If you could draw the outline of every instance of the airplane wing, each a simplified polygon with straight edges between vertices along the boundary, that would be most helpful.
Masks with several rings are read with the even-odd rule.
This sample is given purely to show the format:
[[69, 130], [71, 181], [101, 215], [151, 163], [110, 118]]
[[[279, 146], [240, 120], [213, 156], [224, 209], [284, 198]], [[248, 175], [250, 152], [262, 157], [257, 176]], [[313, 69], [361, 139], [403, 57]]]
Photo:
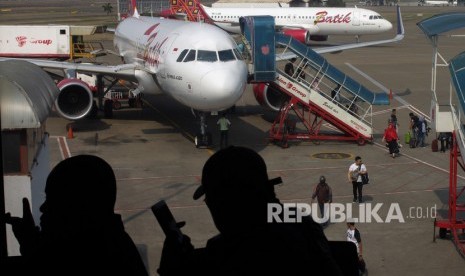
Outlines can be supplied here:
[[[324, 47], [316, 48], [312, 48], [312, 50], [319, 54], [328, 53], [339, 52], [345, 50], [358, 48], [388, 43], [397, 42], [403, 39], [405, 34], [405, 31], [402, 19], [400, 8], [401, 7], [397, 6], [397, 33], [395, 37], [390, 39], [382, 40], [371, 41], [356, 43], [345, 44], [333, 46]], [[276, 55], [276, 61], [283, 60], [287, 60], [296, 56], [295, 54], [289, 51], [284, 52], [286, 53]]]
[[[113, 66], [101, 65], [93, 64], [79, 63], [63, 62], [50, 60], [28, 59], [19, 59], [35, 64], [41, 68], [60, 69], [70, 72], [78, 72], [100, 74], [113, 77], [132, 81], [136, 81], [136, 71], [144, 69], [134, 64], [125, 64]], [[15, 58], [0, 58], [0, 61], [10, 60]]]
[[[89, 114], [91, 114], [94, 103], [94, 95], [93, 86], [89, 84], [77, 77], [77, 73], [83, 73], [110, 76], [116, 78], [138, 83], [138, 87], [132, 91], [135, 96], [145, 90], [144, 80], [152, 77], [150, 73], [145, 70], [142, 66], [135, 64], [125, 64], [113, 66], [80, 63], [64, 62], [49, 60], [15, 58], [18, 60], [26, 61], [34, 64], [44, 69], [54, 69], [63, 70], [65, 78], [57, 84], [60, 92], [55, 104], [55, 108], [59, 115], [68, 120], [78, 120], [83, 118]], [[0, 58], [0, 62], [8, 60], [14, 60], [14, 58]]]

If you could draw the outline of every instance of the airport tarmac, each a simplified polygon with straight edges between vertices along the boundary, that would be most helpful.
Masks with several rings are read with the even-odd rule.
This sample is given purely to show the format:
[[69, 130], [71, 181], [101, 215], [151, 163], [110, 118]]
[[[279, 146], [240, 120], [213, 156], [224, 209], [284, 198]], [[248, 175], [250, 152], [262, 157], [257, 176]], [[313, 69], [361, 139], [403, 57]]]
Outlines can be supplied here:
[[[407, 130], [408, 112], [421, 112], [429, 116], [431, 73], [432, 47], [415, 23], [433, 14], [452, 10], [451, 8], [421, 7], [405, 7], [403, 11], [406, 36], [400, 43], [351, 50], [337, 54], [325, 54], [329, 62], [375, 91], [392, 90], [394, 95], [391, 105], [374, 108], [373, 123], [375, 130], [375, 143], [359, 146], [355, 143], [330, 141], [293, 143], [287, 149], [268, 143], [267, 138], [275, 114], [258, 106], [249, 87], [237, 105], [235, 114], [231, 115], [230, 144], [250, 147], [258, 151], [266, 161], [270, 177], [282, 176], [284, 184], [276, 187], [277, 196], [285, 203], [310, 203], [312, 190], [320, 175], [324, 175], [332, 188], [334, 202], [348, 204], [354, 208], [354, 217], [358, 216], [359, 204], [352, 204], [352, 186], [347, 180], [347, 171], [355, 156], [361, 156], [370, 174], [371, 183], [364, 187], [365, 206], [381, 203], [378, 215], [385, 222], [391, 204], [399, 206], [404, 222], [395, 219], [389, 223], [370, 222], [356, 224], [362, 235], [365, 261], [370, 275], [465, 275], [465, 261], [458, 253], [451, 240], [433, 239], [433, 216], [436, 208], [438, 216], [447, 216], [449, 154], [431, 151], [430, 143], [435, 136], [434, 131], [429, 134], [426, 147], [411, 149], [406, 146], [402, 148], [400, 157], [392, 159], [380, 139], [392, 107], [396, 108], [400, 126], [399, 133], [402, 139]], [[47, 121], [47, 130], [50, 134], [51, 167], [68, 155], [95, 154], [107, 160], [115, 170], [118, 182], [118, 194], [116, 211], [122, 215], [127, 231], [136, 243], [151, 275], [157, 275], [164, 236], [149, 207], [160, 199], [165, 199], [177, 220], [188, 222], [182, 231], [190, 237], [195, 247], [203, 247], [207, 240], [217, 233], [207, 208], [202, 200], [194, 201], [191, 196], [200, 182], [202, 166], [211, 154], [218, 148], [219, 136], [214, 117], [209, 118], [208, 127], [213, 134], [215, 147], [211, 149], [196, 149], [192, 140], [199, 126], [191, 111], [164, 95], [145, 97], [147, 104], [142, 108], [124, 108], [115, 112], [112, 119], [87, 120], [73, 123], [74, 139], [67, 139], [66, 125], [70, 122], [53, 115]], [[447, 60], [463, 51], [463, 38], [440, 37], [439, 49]], [[331, 223], [324, 231], [329, 240], [345, 240], [346, 223]], [[439, 99], [447, 101], [449, 93], [449, 74], [445, 68], [438, 78]], [[387, 18], [393, 18], [394, 7], [372, 7]], [[379, 83], [375, 85], [359, 74], [355, 69], [360, 70]], [[465, 173], [460, 170], [458, 186], [464, 186]], [[462, 7], [452, 9], [464, 12]], [[110, 48], [112, 42], [106, 41]]]

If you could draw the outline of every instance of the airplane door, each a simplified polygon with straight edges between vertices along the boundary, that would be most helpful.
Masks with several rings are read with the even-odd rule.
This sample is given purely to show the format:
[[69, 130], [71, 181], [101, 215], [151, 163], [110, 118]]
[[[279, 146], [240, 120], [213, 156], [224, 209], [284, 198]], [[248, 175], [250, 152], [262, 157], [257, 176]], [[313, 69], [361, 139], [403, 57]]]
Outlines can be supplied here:
[[[71, 34], [70, 33], [70, 28], [68, 27], [61, 27], [55, 31], [57, 31], [57, 45], [54, 47], [57, 47], [58, 54], [68, 55], [72, 52], [73, 42], [72, 38], [70, 41]], [[55, 27], [50, 27], [53, 28]], [[71, 46], [70, 44], [71, 41]]]
[[360, 11], [354, 11], [353, 14], [352, 25], [355, 26], [359, 26], [360, 24]]

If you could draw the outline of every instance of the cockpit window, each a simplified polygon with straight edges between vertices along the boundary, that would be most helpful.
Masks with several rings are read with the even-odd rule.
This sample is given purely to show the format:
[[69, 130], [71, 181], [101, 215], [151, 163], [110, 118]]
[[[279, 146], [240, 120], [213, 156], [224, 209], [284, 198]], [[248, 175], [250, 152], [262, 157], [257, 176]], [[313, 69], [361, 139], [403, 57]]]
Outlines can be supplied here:
[[188, 49], [184, 49], [186, 50], [183, 50], [177, 59], [176, 62], [181, 62], [186, 55], [188, 51]]
[[218, 60], [216, 52], [214, 51], [198, 50], [197, 61], [198, 61], [214, 62]]
[[194, 61], [195, 59], [196, 51], [194, 50], [190, 50], [186, 57], [183, 61], [183, 62], [187, 62]]
[[228, 49], [230, 50], [226, 50], [218, 51], [219, 59], [224, 62], [234, 60], [236, 59], [233, 53], [232, 49]]
[[369, 19], [372, 20], [375, 19], [373, 20], [379, 19], [383, 19], [383, 17], [379, 15], [373, 15], [369, 16]]
[[236, 49], [234, 49], [234, 53], [235, 53], [237, 59], [239, 60], [243, 60], [243, 57], [240, 52]]

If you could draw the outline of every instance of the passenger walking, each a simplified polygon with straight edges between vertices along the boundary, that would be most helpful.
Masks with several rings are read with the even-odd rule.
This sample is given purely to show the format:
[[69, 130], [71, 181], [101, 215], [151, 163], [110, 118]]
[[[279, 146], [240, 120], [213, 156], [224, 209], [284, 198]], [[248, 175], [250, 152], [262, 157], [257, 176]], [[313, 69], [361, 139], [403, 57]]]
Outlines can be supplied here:
[[333, 100], [334, 101], [340, 102], [340, 94], [341, 84], [338, 84], [331, 92], [331, 97]]
[[351, 181], [353, 188], [353, 201], [354, 203], [358, 201], [359, 203], [363, 203], [362, 193], [363, 185], [362, 178], [361, 174], [366, 174], [367, 172], [366, 166], [362, 163], [362, 159], [359, 155], [355, 157], [355, 161], [354, 163], [350, 165], [348, 172], [348, 179], [350, 183]]
[[420, 116], [418, 121], [416, 125], [416, 129], [418, 137], [417, 142], [417, 146], [421, 147], [425, 147], [425, 140], [427, 132], [425, 120], [424, 116]]
[[296, 74], [297, 72], [296, 76], [297, 75], [299, 79], [297, 79], [301, 82], [305, 80], [306, 76], [305, 69], [307, 68], [308, 64], [306, 64], [302, 67], [304, 68], [300, 67], [298, 68]]
[[415, 115], [411, 112], [410, 114], [409, 112], [410, 122], [409, 128], [412, 134], [412, 136], [410, 140], [410, 147], [413, 148], [417, 146], [418, 140], [418, 134], [417, 127], [419, 119], [418, 116]]
[[353, 242], [356, 245], [357, 249], [359, 265], [359, 269], [361, 273], [365, 273], [366, 269], [366, 265], [364, 260], [363, 257], [363, 249], [361, 236], [359, 230], [355, 227], [355, 223], [349, 222], [351, 223], [347, 223], [347, 228], [346, 235], [347, 241]]
[[320, 78], [318, 77], [316, 77], [312, 83], [311, 85], [311, 89], [319, 91], [318, 84], [319, 86]]
[[396, 109], [392, 109], [390, 117], [388, 120], [388, 124], [389, 123], [393, 124], [393, 126], [395, 129], [398, 135], [398, 126], [399, 126], [396, 114]]
[[217, 122], [220, 128], [220, 148], [224, 148], [228, 146], [228, 136], [229, 128], [231, 124], [231, 122], [226, 118], [224, 112]]
[[395, 155], [399, 153], [399, 146], [398, 141], [399, 139], [396, 131], [394, 127], [393, 123], [389, 123], [388, 128], [385, 129], [382, 141], [387, 143], [388, 145], [389, 150], [389, 154], [393, 156], [391, 157], [394, 158], [397, 156]]
[[290, 76], [291, 77], [293, 77], [294, 73], [294, 67], [293, 63], [294, 64], [296, 60], [296, 58], [292, 58], [285, 66], [284, 70], [286, 74]]
[[[320, 211], [321, 217], [322, 219], [324, 216], [325, 211], [324, 206], [327, 202], [328, 204], [332, 202], [332, 192], [331, 187], [326, 183], [326, 179], [324, 175], [320, 176], [319, 183], [315, 186], [314, 191], [312, 195], [312, 203], [315, 198], [317, 198], [318, 203]], [[326, 225], [327, 223], [326, 222], [322, 225]]]
[[452, 137], [451, 132], [440, 132], [438, 138], [438, 139], [440, 142], [440, 151], [444, 153], [446, 149], [448, 149], [450, 148], [450, 144], [451, 138]]

